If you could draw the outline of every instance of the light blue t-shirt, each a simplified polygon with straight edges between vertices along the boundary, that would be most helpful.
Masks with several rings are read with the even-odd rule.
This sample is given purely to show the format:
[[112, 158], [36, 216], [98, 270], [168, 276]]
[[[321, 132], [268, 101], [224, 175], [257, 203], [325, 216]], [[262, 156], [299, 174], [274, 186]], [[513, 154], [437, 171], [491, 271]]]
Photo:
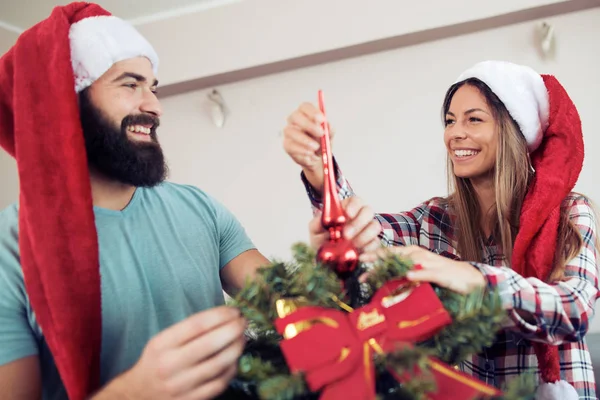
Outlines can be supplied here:
[[[255, 247], [236, 218], [221, 204], [198, 188], [170, 183], [164, 183], [152, 188], [138, 188], [129, 204], [122, 212], [94, 207], [99, 246], [102, 302], [101, 384], [105, 383], [135, 364], [146, 344], [157, 333], [195, 313], [224, 303], [219, 270], [239, 254]], [[0, 365], [31, 355], [38, 355], [41, 361], [44, 400], [65, 400], [67, 396], [42, 333], [37, 323], [25, 290], [19, 259], [18, 236], [18, 208], [16, 204], [0, 212]]]

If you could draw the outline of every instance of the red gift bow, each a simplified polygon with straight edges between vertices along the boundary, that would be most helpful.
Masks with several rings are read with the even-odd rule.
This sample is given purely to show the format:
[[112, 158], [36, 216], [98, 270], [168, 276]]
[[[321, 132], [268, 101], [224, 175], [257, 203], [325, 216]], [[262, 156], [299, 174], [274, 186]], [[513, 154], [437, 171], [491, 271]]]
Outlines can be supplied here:
[[[304, 372], [308, 386], [313, 391], [322, 390], [320, 400], [357, 399], [373, 400], [376, 396], [373, 360], [373, 351], [382, 354], [405, 347], [429, 337], [451, 322], [451, 318], [429, 283], [414, 284], [404, 279], [396, 279], [388, 282], [378, 290], [369, 304], [356, 310], [340, 303], [351, 312], [345, 313], [337, 310], [311, 306], [303, 307], [286, 311], [277, 307], [281, 317], [275, 321], [276, 330], [285, 337], [281, 344], [281, 349], [292, 372]], [[428, 394], [430, 400], [462, 400], [485, 396], [493, 396], [501, 394], [497, 389], [481, 382], [433, 358], [429, 358], [428, 363], [437, 387], [436, 391]], [[399, 382], [410, 378], [410, 374], [400, 377], [394, 371], [390, 371]]]

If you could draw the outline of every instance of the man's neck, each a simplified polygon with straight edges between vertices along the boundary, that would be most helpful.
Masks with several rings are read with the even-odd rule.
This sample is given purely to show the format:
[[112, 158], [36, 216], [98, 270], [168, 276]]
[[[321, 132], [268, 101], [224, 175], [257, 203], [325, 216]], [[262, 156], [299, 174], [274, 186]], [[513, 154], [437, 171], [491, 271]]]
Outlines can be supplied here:
[[96, 172], [90, 170], [90, 179], [91, 183], [93, 204], [98, 207], [112, 210], [121, 211], [128, 205], [132, 198], [136, 188], [133, 186], [124, 184], [117, 181], [111, 180]]

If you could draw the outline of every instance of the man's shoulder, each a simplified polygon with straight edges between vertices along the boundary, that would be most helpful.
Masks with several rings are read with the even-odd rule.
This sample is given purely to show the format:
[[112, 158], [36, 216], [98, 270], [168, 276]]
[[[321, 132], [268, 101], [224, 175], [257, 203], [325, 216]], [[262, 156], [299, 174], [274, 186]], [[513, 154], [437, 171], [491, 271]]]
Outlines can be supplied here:
[[172, 182], [163, 182], [159, 184], [150, 188], [144, 188], [143, 190], [148, 194], [153, 196], [168, 197], [172, 197], [176, 199], [183, 199], [193, 197], [210, 197], [205, 191], [195, 186]]
[[170, 182], [164, 182], [151, 188], [144, 188], [144, 197], [151, 199], [159, 199], [160, 203], [150, 202], [153, 204], [168, 204], [172, 206], [185, 208], [214, 210], [220, 206], [213, 196], [209, 194], [205, 191], [193, 185]]
[[8, 272], [7, 268], [11, 269], [13, 265], [15, 270], [19, 270], [19, 252], [18, 233], [19, 221], [17, 204], [13, 204], [0, 211], [0, 271]]
[[3, 209], [0, 212], [0, 238], [4, 238], [11, 233], [16, 233], [18, 229], [18, 203], [14, 203]]

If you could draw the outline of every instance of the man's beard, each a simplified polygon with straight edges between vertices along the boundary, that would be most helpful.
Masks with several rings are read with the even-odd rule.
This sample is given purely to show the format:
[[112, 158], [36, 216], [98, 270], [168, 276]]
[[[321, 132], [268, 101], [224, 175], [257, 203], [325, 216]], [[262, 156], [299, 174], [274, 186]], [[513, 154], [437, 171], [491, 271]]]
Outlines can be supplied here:
[[[120, 127], [116, 127], [91, 101], [87, 89], [79, 94], [80, 108], [80, 115], [89, 167], [93, 170], [108, 178], [126, 184], [138, 187], [152, 187], [166, 180], [168, 170], [163, 153], [156, 136], [156, 129], [159, 124], [159, 118], [148, 114], [130, 115], [124, 118]], [[151, 142], [135, 142], [128, 137], [127, 127], [134, 125], [152, 125], [150, 136]]]

